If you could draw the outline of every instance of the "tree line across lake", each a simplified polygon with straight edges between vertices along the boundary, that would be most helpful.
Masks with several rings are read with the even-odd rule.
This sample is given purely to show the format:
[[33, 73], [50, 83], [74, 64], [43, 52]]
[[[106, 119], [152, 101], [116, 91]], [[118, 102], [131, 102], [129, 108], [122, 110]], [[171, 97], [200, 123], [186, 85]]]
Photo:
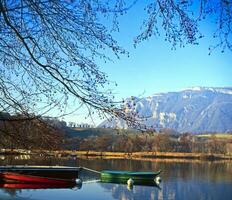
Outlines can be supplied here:
[[230, 137], [222, 139], [217, 137], [214, 135], [204, 138], [193, 135], [189, 133], [178, 135], [169, 135], [168, 133], [162, 132], [158, 133], [155, 132], [151, 133], [139, 133], [135, 134], [133, 133], [118, 135], [113, 134], [94, 136], [83, 138], [78, 137], [72, 138], [66, 140], [65, 148], [76, 150], [87, 150], [100, 151], [123, 152], [138, 152], [142, 151], [165, 152], [180, 152], [203, 153], [208, 153], [223, 154], [232, 153], [231, 149], [232, 139]]
[[142, 151], [165, 152], [181, 152], [204, 153], [218, 153], [223, 154], [232, 153], [232, 134], [226, 134], [219, 136], [214, 134], [205, 136], [201, 135], [195, 135], [190, 133], [178, 134], [168, 129], [164, 129], [159, 131], [149, 130], [141, 132], [137, 130], [109, 129], [99, 128], [78, 128], [68, 127], [65, 122], [50, 118], [41, 118], [37, 117], [25, 120], [21, 115], [9, 116], [11, 115], [1, 113], [0, 124], [0, 148], [19, 149], [45, 149], [43, 150], [56, 149], [83, 150], [122, 152], [138, 152]]

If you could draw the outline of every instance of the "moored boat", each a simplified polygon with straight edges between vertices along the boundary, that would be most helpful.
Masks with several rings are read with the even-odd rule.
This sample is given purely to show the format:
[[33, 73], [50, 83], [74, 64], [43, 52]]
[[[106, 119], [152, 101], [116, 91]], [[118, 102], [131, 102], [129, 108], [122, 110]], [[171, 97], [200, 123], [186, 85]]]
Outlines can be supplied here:
[[54, 166], [1, 166], [0, 169], [0, 182], [3, 183], [31, 183], [35, 184], [37, 183], [48, 184], [52, 184], [55, 186], [64, 186], [72, 184], [74, 184], [76, 179], [78, 178], [78, 175], [81, 168], [79, 167]]
[[154, 180], [161, 172], [162, 171], [152, 172], [140, 172], [124, 171], [106, 170], [105, 170], [101, 172], [101, 181], [103, 182], [122, 183], [126, 184], [129, 178], [133, 179], [134, 184], [141, 185], [153, 185], [155, 184]]
[[0, 178], [3, 182], [14, 183], [38, 183], [51, 184], [60, 185], [64, 185], [72, 183], [75, 183], [75, 179], [64, 179], [56, 178], [46, 177], [38, 176], [28, 175], [12, 172], [4, 172], [0, 173]]
[[[76, 167], [58, 166], [0, 166], [0, 177], [11, 177], [16, 174], [26, 176], [26, 175], [31, 176], [47, 178], [55, 179], [74, 180], [78, 177], [79, 172], [81, 169], [80, 167]], [[17, 176], [17, 178], [20, 178], [20, 176]]]

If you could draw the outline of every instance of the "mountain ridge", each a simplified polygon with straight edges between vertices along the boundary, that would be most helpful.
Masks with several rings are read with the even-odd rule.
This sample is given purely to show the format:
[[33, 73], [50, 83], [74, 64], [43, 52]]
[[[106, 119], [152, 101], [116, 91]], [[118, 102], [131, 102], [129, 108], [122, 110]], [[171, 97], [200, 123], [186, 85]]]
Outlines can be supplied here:
[[[141, 117], [146, 118], [145, 125], [155, 127], [171, 128], [180, 132], [191, 132], [195, 133], [206, 132], [232, 132], [232, 87], [192, 87], [176, 92], [158, 93], [150, 96], [141, 98], [135, 97], [126, 99], [125, 104], [126, 113], [135, 112]], [[100, 124], [99, 127], [122, 128], [128, 128], [125, 122], [126, 121], [113, 119], [110, 121], [105, 121]]]

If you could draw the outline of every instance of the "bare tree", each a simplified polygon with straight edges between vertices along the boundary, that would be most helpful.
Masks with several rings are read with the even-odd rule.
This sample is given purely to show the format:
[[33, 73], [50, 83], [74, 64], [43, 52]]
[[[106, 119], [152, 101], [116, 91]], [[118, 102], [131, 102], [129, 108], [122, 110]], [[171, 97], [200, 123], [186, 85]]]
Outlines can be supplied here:
[[208, 20], [207, 24], [211, 22], [214, 28], [214, 32], [211, 39], [215, 38], [215, 43], [209, 47], [209, 54], [216, 48], [220, 48], [223, 53], [227, 49], [231, 51], [232, 49], [232, 34], [231, 30], [232, 24], [232, 0], [200, 0], [196, 1], [190, 0], [158, 0], [154, 1], [150, 0], [145, 9], [147, 12], [148, 18], [144, 20], [142, 33], [136, 37], [135, 44], [147, 39], [152, 36], [158, 36], [163, 33], [166, 41], [170, 42], [173, 46], [174, 49], [178, 46], [183, 47], [187, 44], [198, 44], [200, 39], [204, 37], [204, 33], [200, 29], [201, 22]]
[[42, 115], [55, 107], [63, 114], [66, 113], [66, 106], [70, 104], [78, 105], [72, 111], [84, 105], [87, 107], [89, 114], [92, 114], [93, 109], [101, 113], [105, 113], [122, 118], [129, 121], [133, 117], [125, 114], [124, 110], [114, 98], [110, 90], [104, 89], [109, 82], [105, 73], [101, 72], [95, 62], [98, 59], [109, 60], [105, 53], [106, 50], [111, 50], [117, 57], [121, 54], [125, 54], [127, 52], [120, 47], [103, 24], [99, 22], [99, 18], [103, 15], [111, 12], [111, 6], [114, 10], [114, 17], [123, 11], [123, 6], [122, 1], [116, 1], [115, 4], [103, 3], [96, 1], [39, 0], [35, 1], [27, 0], [9, 1], [0, 0], [0, 57], [1, 61], [0, 66], [0, 107], [3, 112], [29, 114]]

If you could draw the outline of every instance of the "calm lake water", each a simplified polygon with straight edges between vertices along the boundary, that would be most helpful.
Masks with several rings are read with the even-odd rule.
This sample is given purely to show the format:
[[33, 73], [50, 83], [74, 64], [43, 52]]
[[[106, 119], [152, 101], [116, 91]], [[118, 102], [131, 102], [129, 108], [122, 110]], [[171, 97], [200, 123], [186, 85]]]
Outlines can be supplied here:
[[[76, 188], [64, 189], [10, 189], [0, 188], [0, 200], [20, 200], [24, 199], [33, 200], [83, 200], [88, 200], [92, 199], [97, 200], [113, 200], [117, 199], [124, 200], [161, 200], [165, 199], [172, 200], [211, 200], [215, 199], [232, 200], [232, 162], [224, 161], [202, 161], [180, 160], [161, 160], [149, 161], [127, 160], [114, 160], [92, 159], [65, 159], [45, 158], [41, 157], [36, 159], [28, 157], [8, 157], [0, 156], [0, 165], [15, 164], [42, 165], [57, 165], [82, 166], [98, 170], [108, 169], [146, 171], [156, 171], [160, 169], [163, 171], [161, 175], [162, 181], [160, 188], [152, 186], [134, 186], [133, 189], [128, 189], [126, 185], [120, 184], [103, 183], [99, 182], [84, 183], [80, 189]], [[90, 174], [82, 174], [83, 178], [96, 180], [96, 175]]]

